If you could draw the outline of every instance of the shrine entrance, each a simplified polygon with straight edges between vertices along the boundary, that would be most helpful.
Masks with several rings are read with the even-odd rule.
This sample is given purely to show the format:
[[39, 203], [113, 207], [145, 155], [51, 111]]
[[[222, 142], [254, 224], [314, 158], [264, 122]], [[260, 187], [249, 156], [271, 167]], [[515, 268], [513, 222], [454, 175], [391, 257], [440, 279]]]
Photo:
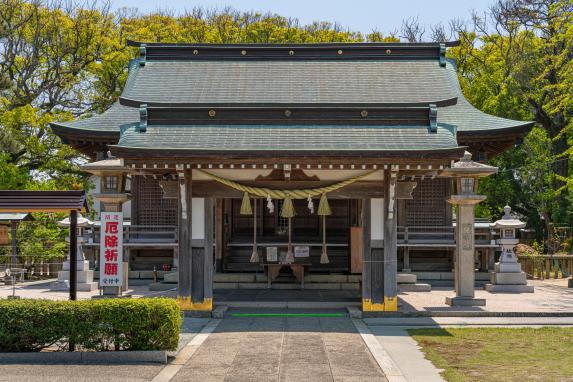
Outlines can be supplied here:
[[[294, 261], [305, 265], [306, 273], [329, 274], [343, 274], [362, 269], [352, 269], [351, 259], [360, 260], [360, 243], [352, 242], [351, 232], [361, 228], [361, 199], [331, 199], [329, 203], [332, 214], [324, 218], [311, 209], [318, 200], [314, 200], [310, 206], [308, 200], [293, 200], [295, 216], [291, 218], [291, 242], [294, 252]], [[217, 272], [260, 272], [267, 263], [277, 262], [286, 258], [289, 240], [289, 219], [280, 216], [284, 201], [280, 200], [271, 201], [271, 207], [264, 199], [254, 199], [253, 204], [253, 215], [242, 215], [240, 212], [242, 201], [238, 199], [223, 199], [217, 201], [220, 217], [217, 221], [222, 224], [222, 249], [217, 260]], [[259, 261], [252, 263], [251, 258], [255, 242], [260, 255]], [[320, 262], [323, 251], [323, 240], [326, 245], [326, 254], [328, 262]], [[355, 234], [354, 241], [360, 238]]]

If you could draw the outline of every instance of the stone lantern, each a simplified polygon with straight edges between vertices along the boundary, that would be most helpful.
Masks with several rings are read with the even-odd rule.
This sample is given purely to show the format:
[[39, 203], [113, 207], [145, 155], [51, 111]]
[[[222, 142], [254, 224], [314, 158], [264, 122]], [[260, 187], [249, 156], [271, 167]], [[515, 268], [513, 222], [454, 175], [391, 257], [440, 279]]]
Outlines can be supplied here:
[[[77, 291], [92, 291], [97, 289], [97, 283], [93, 281], [94, 271], [89, 269], [89, 261], [84, 258], [83, 245], [85, 241], [84, 230], [88, 227], [92, 226], [93, 222], [78, 213], [77, 222], [77, 233], [69, 232], [70, 236], [76, 233], [77, 253], [76, 269], [77, 271]], [[51, 284], [51, 290], [69, 290], [70, 268], [70, 259], [68, 253], [68, 257], [63, 264], [63, 270], [58, 272], [58, 280]], [[70, 227], [70, 218], [68, 217], [56, 223], [60, 226], [65, 227]]]
[[508, 206], [504, 206], [504, 216], [499, 220], [490, 225], [491, 228], [499, 230], [499, 237], [496, 242], [502, 249], [502, 253], [499, 262], [495, 264], [494, 270], [491, 274], [491, 283], [485, 285], [485, 289], [490, 292], [509, 292], [513, 293], [528, 292], [534, 292], [534, 285], [527, 285], [526, 274], [521, 270], [521, 266], [518, 262], [517, 257], [513, 250], [519, 241], [516, 237], [516, 230], [525, 227], [525, 223], [517, 219], [513, 218], [510, 214], [511, 208]]
[[[81, 169], [98, 177], [99, 185], [99, 192], [93, 193], [94, 199], [100, 203], [100, 210], [97, 212], [121, 212], [124, 203], [130, 199], [130, 194], [126, 191], [129, 169], [124, 166], [121, 159], [112, 157], [108, 152], [108, 158], [103, 160], [86, 164], [80, 167]], [[120, 291], [120, 287], [112, 286], [103, 286], [103, 296], [115, 296], [120, 295], [122, 291], [126, 291], [128, 286], [128, 262], [125, 260], [128, 259], [128, 253], [122, 254], [123, 262], [123, 285]]]
[[471, 160], [471, 153], [465, 152], [461, 160], [442, 172], [441, 176], [454, 178], [456, 187], [456, 194], [452, 195], [448, 202], [456, 207], [457, 213], [457, 219], [455, 235], [456, 246], [454, 264], [455, 262], [454, 275], [456, 297], [446, 297], [446, 304], [453, 306], [485, 306], [485, 299], [476, 299], [474, 291], [475, 281], [475, 255], [474, 212], [475, 206], [487, 197], [477, 194], [478, 178], [488, 176], [497, 172], [497, 168], [476, 162]]

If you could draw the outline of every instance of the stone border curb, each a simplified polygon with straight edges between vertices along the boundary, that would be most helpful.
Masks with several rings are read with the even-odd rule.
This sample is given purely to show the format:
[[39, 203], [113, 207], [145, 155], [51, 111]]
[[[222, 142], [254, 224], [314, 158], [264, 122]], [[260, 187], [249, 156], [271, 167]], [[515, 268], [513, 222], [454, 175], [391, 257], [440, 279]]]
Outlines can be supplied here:
[[357, 331], [358, 331], [367, 347], [378, 364], [389, 382], [408, 382], [400, 369], [396, 364], [382, 345], [373, 334], [365, 323], [357, 319], [352, 319], [352, 321]]
[[18, 352], [0, 353], [0, 364], [17, 364], [21, 363], [26, 364], [35, 363], [58, 364], [123, 364], [146, 363], [158, 363], [167, 364], [167, 351], [107, 351], [97, 352], [93, 352]]
[[209, 336], [217, 327], [222, 320], [223, 319], [211, 319], [203, 328], [192, 340], [180, 350], [174, 359], [159, 372], [150, 382], [169, 382], [179, 371]]
[[573, 317], [573, 312], [502, 312], [480, 311], [421, 311], [417, 312], [363, 312], [363, 318], [400, 318], [423, 317]]

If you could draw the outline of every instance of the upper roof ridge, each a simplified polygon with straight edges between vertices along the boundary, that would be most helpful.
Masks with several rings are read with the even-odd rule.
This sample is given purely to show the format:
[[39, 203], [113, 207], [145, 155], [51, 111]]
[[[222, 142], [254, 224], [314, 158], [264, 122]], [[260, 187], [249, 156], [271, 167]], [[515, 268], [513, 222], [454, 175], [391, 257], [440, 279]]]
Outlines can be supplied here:
[[323, 43], [286, 43], [276, 44], [254, 43], [217, 44], [197, 43], [176, 43], [154, 42], [150, 43], [128, 40], [126, 45], [140, 47], [140, 64], [144, 66], [146, 61], [183, 60], [346, 60], [350, 59], [371, 60], [405, 59], [414, 60], [439, 60], [441, 65], [445, 67], [445, 56], [446, 48], [458, 45], [458, 41], [448, 42], [402, 43], [390, 42], [345, 42]]

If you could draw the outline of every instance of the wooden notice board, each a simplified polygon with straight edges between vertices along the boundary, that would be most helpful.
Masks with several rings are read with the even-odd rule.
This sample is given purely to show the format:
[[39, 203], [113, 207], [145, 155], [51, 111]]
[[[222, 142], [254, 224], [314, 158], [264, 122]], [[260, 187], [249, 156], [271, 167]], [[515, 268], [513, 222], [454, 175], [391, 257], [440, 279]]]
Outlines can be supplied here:
[[6, 245], [10, 244], [10, 240], [8, 232], [9, 231], [8, 226], [4, 225], [0, 225], [0, 245]]
[[362, 274], [363, 258], [363, 227], [358, 227], [354, 226], [350, 228], [350, 246], [351, 268], [351, 273], [356, 274]]

